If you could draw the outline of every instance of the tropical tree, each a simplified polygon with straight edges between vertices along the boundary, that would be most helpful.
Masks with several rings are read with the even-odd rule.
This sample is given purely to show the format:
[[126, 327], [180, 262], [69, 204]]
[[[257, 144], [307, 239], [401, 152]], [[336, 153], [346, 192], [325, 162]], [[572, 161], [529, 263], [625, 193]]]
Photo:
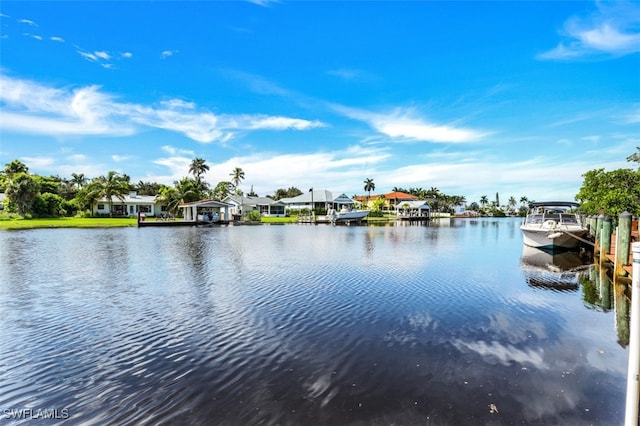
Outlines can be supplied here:
[[508, 204], [511, 210], [515, 210], [515, 206], [517, 205], [517, 199], [516, 201], [515, 197], [511, 196], [508, 201]]
[[25, 172], [12, 172], [6, 188], [6, 196], [17, 209], [19, 214], [24, 215], [31, 212], [32, 205], [39, 192], [39, 186], [37, 180], [32, 176]]
[[28, 174], [29, 170], [27, 166], [19, 160], [15, 159], [9, 163], [5, 164], [4, 172], [10, 179], [12, 175], [19, 173], [24, 173]]
[[189, 172], [193, 174], [195, 178], [195, 188], [198, 193], [198, 198], [202, 198], [208, 190], [209, 187], [207, 183], [203, 181], [202, 176], [211, 168], [206, 164], [206, 160], [202, 158], [195, 158], [191, 163], [189, 168]]
[[625, 210], [636, 215], [640, 214], [640, 175], [640, 171], [635, 171], [631, 169], [619, 169], [607, 172], [602, 168], [591, 170], [583, 175], [584, 179], [583, 184], [575, 198], [581, 202], [581, 210], [586, 214], [598, 214], [602, 208], [608, 216], [616, 218]]
[[85, 176], [85, 175], [81, 173], [77, 174], [75, 173], [71, 173], [72, 179], [70, 180], [71, 184], [80, 189], [87, 184], [88, 180]]
[[130, 188], [127, 179], [115, 171], [109, 171], [107, 175], [96, 178], [92, 183], [93, 190], [95, 191], [95, 198], [98, 199], [104, 198], [108, 200], [110, 218], [112, 217], [113, 211], [113, 199], [114, 197], [124, 202], [125, 196], [129, 191]]
[[480, 204], [484, 209], [488, 203], [488, 196], [486, 195], [482, 195], [480, 199]]
[[366, 178], [364, 182], [364, 191], [368, 192], [368, 196], [367, 201], [369, 201], [371, 195], [371, 191], [375, 190], [375, 184], [372, 178]]
[[636, 162], [640, 167], [640, 147], [636, 147], [637, 152], [627, 157], [627, 161], [630, 162]]
[[523, 196], [521, 197], [520, 198], [520, 203], [524, 206], [526, 206], [529, 200], [528, 201], [528, 197], [524, 196]]
[[231, 182], [233, 183], [237, 189], [239, 185], [245, 177], [245, 174], [241, 167], [237, 167], [233, 169], [233, 170], [230, 174], [231, 178]]
[[232, 182], [226, 181], [220, 181], [213, 190], [213, 198], [217, 200], [221, 200], [225, 198], [234, 192], [235, 187]]

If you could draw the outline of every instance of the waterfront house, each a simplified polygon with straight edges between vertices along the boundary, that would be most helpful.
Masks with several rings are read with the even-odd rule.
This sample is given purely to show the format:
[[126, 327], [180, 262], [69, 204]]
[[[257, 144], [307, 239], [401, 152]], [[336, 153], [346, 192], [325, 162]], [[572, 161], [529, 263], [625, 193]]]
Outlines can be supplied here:
[[266, 197], [229, 195], [224, 199], [222, 201], [231, 205], [230, 210], [230, 214], [236, 216], [242, 216], [253, 210], [258, 210], [261, 216], [276, 217], [285, 217], [285, 203], [280, 200], [276, 200]]
[[5, 193], [0, 193], [0, 210], [4, 210], [5, 198]]
[[166, 206], [156, 203], [156, 196], [141, 195], [137, 195], [136, 191], [132, 191], [121, 199], [115, 196], [111, 198], [112, 202], [112, 212], [109, 211], [109, 200], [105, 197], [98, 200], [94, 201], [92, 214], [100, 215], [127, 216], [131, 217], [136, 216], [140, 213], [146, 216], [156, 216], [167, 212]]
[[403, 219], [429, 219], [431, 209], [427, 201], [421, 200], [409, 200], [407, 201], [403, 201], [399, 203], [395, 206], [395, 211], [398, 218]]
[[420, 199], [418, 197], [411, 194], [406, 193], [397, 191], [395, 191], [385, 194], [377, 195], [373, 195], [370, 197], [366, 195], [357, 196], [356, 199], [364, 204], [369, 208], [373, 208], [375, 200], [380, 199], [380, 198], [384, 199], [384, 205], [382, 206], [382, 210], [388, 212], [395, 212], [398, 205], [404, 202], [409, 201], [416, 201]]
[[228, 222], [232, 219], [230, 212], [231, 204], [210, 199], [181, 204], [178, 207], [182, 210], [184, 221], [189, 222]]
[[351, 210], [356, 204], [356, 202], [345, 194], [326, 190], [312, 190], [296, 197], [288, 198], [284, 198], [280, 200], [285, 206], [286, 210], [319, 209], [326, 211], [332, 208], [338, 211], [344, 207]]

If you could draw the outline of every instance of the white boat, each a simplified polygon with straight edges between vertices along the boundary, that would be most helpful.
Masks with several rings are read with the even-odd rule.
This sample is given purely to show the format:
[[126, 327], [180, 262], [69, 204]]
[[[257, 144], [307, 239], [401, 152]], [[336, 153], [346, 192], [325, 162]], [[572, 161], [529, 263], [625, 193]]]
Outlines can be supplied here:
[[370, 210], [354, 210], [344, 207], [337, 211], [334, 209], [328, 209], [327, 216], [332, 223], [341, 222], [346, 222], [357, 221], [361, 220], [370, 214]]
[[583, 225], [581, 216], [574, 211], [580, 204], [574, 202], [554, 201], [549, 202], [534, 202], [529, 204], [530, 210], [520, 228], [523, 235], [523, 240], [524, 244], [531, 247], [551, 249], [569, 249], [576, 248], [589, 230]]

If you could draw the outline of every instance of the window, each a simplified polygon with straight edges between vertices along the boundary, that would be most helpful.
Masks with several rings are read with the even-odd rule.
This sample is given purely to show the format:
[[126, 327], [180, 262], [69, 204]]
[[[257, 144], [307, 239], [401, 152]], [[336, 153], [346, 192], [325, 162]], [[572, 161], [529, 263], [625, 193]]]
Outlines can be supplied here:
[[98, 210], [104, 210], [105, 206], [104, 208], [104, 204], [98, 204], [97, 207]]

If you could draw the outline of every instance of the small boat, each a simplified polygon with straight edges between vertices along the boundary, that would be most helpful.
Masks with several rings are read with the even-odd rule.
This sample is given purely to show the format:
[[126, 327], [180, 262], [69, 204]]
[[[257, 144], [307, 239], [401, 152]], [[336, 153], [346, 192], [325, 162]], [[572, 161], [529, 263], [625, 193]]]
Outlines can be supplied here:
[[575, 212], [580, 204], [574, 202], [556, 201], [548, 202], [533, 202], [528, 205], [530, 209], [523, 223], [520, 228], [523, 235], [524, 244], [531, 247], [551, 249], [572, 249], [577, 247], [584, 236], [588, 233], [588, 229], [583, 225], [581, 216]]
[[343, 207], [338, 211], [331, 209], [327, 212], [327, 216], [332, 223], [341, 222], [346, 222], [359, 221], [366, 217], [370, 212], [370, 210], [354, 210]]

